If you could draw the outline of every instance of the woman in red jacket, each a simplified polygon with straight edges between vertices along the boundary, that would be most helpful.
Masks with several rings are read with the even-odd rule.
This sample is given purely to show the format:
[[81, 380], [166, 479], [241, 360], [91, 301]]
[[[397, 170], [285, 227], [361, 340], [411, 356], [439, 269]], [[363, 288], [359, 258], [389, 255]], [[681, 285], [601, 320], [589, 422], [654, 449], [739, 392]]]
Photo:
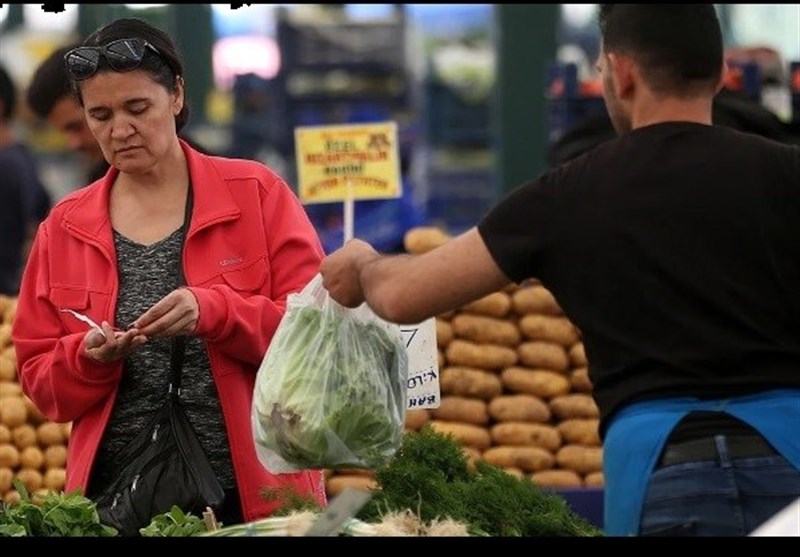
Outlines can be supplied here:
[[[324, 504], [326, 495], [320, 470], [273, 476], [258, 462], [251, 430], [251, 405], [255, 375], [285, 309], [287, 295], [301, 290], [317, 272], [323, 255], [319, 239], [301, 204], [283, 179], [258, 162], [210, 157], [193, 149], [176, 135], [188, 119], [182, 61], [167, 34], [138, 19], [119, 19], [93, 33], [64, 58], [89, 125], [112, 168], [103, 180], [74, 192], [56, 205], [39, 229], [24, 274], [13, 332], [23, 390], [49, 420], [73, 423], [69, 446], [66, 490], [80, 489], [94, 498], [111, 482], [116, 456], [146, 424], [163, 399], [170, 370], [170, 346], [173, 336], [186, 336], [181, 399], [227, 497], [217, 518], [230, 525], [267, 516], [281, 503], [264, 495], [264, 488], [289, 487]], [[75, 314], [88, 315], [100, 328], [88, 328]], [[181, 264], [187, 287], [179, 287]]]

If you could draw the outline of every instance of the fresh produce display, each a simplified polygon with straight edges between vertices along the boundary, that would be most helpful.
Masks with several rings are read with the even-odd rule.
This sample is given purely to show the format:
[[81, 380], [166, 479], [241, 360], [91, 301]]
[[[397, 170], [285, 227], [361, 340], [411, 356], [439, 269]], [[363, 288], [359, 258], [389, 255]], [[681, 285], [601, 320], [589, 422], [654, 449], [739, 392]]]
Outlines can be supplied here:
[[[376, 469], [371, 498], [357, 514], [343, 525], [340, 536], [492, 536], [498, 537], [541, 536], [603, 536], [602, 532], [571, 510], [564, 499], [542, 489], [526, 479], [518, 478], [486, 462], [477, 462], [472, 468], [462, 447], [446, 435], [437, 432], [430, 426], [424, 426], [418, 431], [407, 432], [394, 458]], [[283, 515], [209, 531], [199, 534], [205, 536], [301, 536], [318, 518], [320, 509], [286, 508]]]
[[[405, 425], [407, 431], [417, 431], [428, 423], [438, 432], [453, 435], [473, 465], [478, 461], [484, 461], [540, 486], [555, 488], [601, 487], [603, 483], [602, 468], [602, 446], [598, 432], [599, 412], [593, 399], [587, 360], [579, 331], [564, 314], [551, 292], [534, 280], [493, 293], [455, 311], [437, 317], [437, 340], [439, 351], [441, 406], [437, 409], [408, 411]], [[449, 239], [443, 230], [430, 226], [410, 229], [405, 238], [406, 252], [423, 254]], [[338, 471], [327, 475], [328, 495], [336, 495], [345, 487], [375, 487], [374, 471]]]
[[27, 396], [23, 394], [17, 378], [17, 361], [11, 338], [11, 325], [16, 312], [16, 298], [0, 295], [0, 500], [10, 503], [20, 501], [22, 497], [12, 482], [16, 479], [20, 480], [30, 494], [33, 501], [38, 501], [49, 492], [60, 492], [65, 485], [67, 451], [66, 446], [70, 433], [70, 424], [60, 424], [47, 421]]

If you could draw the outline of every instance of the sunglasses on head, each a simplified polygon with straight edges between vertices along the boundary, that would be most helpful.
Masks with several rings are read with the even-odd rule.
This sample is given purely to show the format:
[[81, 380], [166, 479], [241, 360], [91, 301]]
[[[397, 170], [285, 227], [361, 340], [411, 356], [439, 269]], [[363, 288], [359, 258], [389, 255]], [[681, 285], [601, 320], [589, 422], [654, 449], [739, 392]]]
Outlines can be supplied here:
[[67, 52], [64, 57], [67, 69], [72, 78], [78, 81], [84, 80], [95, 74], [99, 66], [101, 54], [103, 55], [112, 69], [118, 72], [124, 72], [133, 70], [139, 67], [143, 60], [147, 49], [160, 56], [158, 49], [144, 39], [136, 38], [129, 38], [115, 40], [103, 46], [81, 46]]

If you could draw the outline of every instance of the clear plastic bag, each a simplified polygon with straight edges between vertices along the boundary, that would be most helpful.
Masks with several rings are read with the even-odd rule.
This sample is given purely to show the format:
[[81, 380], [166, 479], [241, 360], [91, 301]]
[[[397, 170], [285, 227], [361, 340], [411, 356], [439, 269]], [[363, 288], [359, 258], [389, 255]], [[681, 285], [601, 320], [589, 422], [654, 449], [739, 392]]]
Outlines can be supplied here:
[[389, 461], [400, 446], [404, 430], [407, 401], [408, 358], [399, 327], [381, 319], [365, 304], [353, 309], [343, 307], [332, 299], [322, 285], [321, 275], [317, 275], [303, 291], [288, 297], [286, 312], [263, 359], [256, 377], [252, 411], [252, 428], [259, 460], [271, 473], [284, 473], [313, 468], [375, 468]]

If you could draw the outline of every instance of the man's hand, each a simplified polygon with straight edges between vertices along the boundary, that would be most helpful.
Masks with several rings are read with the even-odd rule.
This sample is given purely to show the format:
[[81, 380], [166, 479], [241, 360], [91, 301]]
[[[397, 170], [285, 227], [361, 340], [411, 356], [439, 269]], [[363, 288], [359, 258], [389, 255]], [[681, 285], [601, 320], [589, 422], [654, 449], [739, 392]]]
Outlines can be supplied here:
[[349, 241], [341, 248], [323, 260], [320, 269], [320, 273], [323, 278], [323, 285], [335, 301], [346, 307], [359, 307], [365, 300], [359, 275], [362, 267], [369, 262], [381, 256], [367, 243], [358, 239], [354, 239]]
[[144, 344], [148, 340], [138, 329], [132, 328], [127, 331], [114, 331], [108, 322], [104, 321], [101, 324], [102, 333], [94, 327], [84, 336], [85, 356], [102, 363], [108, 363], [124, 359], [136, 348]]
[[149, 338], [170, 337], [193, 333], [196, 328], [199, 316], [199, 308], [196, 298], [189, 289], [179, 288], [168, 294], [135, 320], [131, 327], [138, 330]]

